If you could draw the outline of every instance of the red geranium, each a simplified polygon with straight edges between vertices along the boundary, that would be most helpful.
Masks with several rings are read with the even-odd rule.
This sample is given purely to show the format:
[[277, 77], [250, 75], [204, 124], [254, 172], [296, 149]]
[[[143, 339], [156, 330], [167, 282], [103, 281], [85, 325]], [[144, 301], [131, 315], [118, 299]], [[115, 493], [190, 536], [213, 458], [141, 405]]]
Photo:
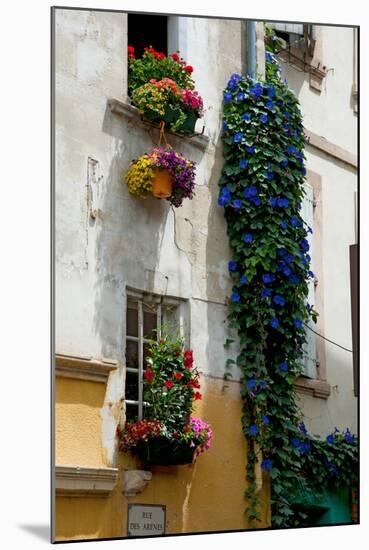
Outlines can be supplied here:
[[202, 398], [202, 394], [198, 392], [197, 391], [194, 395], [194, 399], [197, 400], [203, 399]]
[[168, 390], [169, 390], [173, 387], [174, 383], [173, 382], [169, 380], [170, 381], [167, 381], [164, 383]]
[[190, 380], [187, 384], [188, 387], [199, 389], [200, 387], [200, 385], [197, 380]]
[[191, 368], [193, 363], [193, 354], [192, 350], [186, 350], [184, 353], [184, 366], [187, 368]]
[[148, 368], [145, 370], [144, 377], [147, 381], [153, 381], [155, 377], [155, 373], [149, 368]]
[[174, 61], [179, 62], [180, 60], [180, 59], [177, 53], [172, 53], [171, 56]]
[[135, 58], [135, 48], [132, 46], [128, 46], [128, 57], [131, 58]]
[[179, 372], [176, 372], [174, 375], [175, 379], [178, 380], [182, 379], [183, 378], [183, 374]]
[[184, 67], [184, 71], [185, 70], [189, 73], [191, 74], [193, 71], [193, 67], [189, 65], [188, 65]]

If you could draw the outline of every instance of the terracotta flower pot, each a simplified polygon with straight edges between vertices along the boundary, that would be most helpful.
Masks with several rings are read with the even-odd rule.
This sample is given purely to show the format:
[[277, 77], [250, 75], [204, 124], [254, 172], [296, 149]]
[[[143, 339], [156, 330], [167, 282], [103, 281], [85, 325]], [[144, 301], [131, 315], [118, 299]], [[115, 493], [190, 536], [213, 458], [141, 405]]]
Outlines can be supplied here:
[[154, 173], [155, 173], [152, 185], [152, 194], [159, 199], [171, 197], [173, 184], [172, 181], [172, 177], [169, 171], [165, 170], [155, 169]]

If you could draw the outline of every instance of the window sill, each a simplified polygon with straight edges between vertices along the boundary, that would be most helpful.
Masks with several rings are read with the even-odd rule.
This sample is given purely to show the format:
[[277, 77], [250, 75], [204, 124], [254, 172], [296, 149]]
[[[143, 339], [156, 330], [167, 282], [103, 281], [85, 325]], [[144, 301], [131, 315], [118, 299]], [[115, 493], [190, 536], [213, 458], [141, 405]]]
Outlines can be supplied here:
[[57, 496], [79, 497], [82, 496], [101, 497], [105, 498], [109, 496], [115, 488], [118, 478], [118, 468], [114, 468], [75, 466], [65, 465], [67, 466], [57, 465], [55, 468], [55, 487]]
[[[108, 106], [111, 112], [132, 122], [142, 127], [143, 128], [148, 126], [158, 132], [159, 132], [159, 125], [144, 121], [141, 117], [140, 110], [127, 102], [117, 98], [108, 98]], [[185, 142], [193, 145], [199, 149], [205, 150], [210, 142], [209, 136], [202, 134], [196, 134], [192, 136], [181, 136], [166, 130], [166, 133]]]
[[297, 391], [302, 394], [309, 395], [313, 397], [324, 399], [328, 399], [331, 393], [331, 387], [328, 383], [321, 380], [304, 378], [305, 377], [299, 377], [294, 385]]
[[56, 376], [90, 381], [106, 383], [111, 371], [116, 369], [118, 365], [117, 361], [109, 360], [97, 360], [90, 357], [76, 356], [61, 354], [56, 354], [55, 359], [55, 372]]

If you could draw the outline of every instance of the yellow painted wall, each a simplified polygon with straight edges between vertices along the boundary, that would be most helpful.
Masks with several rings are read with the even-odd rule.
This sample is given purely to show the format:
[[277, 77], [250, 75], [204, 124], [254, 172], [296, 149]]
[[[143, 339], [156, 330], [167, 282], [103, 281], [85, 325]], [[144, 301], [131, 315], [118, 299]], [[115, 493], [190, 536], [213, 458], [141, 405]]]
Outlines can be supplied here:
[[[196, 409], [193, 414], [211, 423], [214, 431], [214, 438], [212, 448], [200, 456], [193, 465], [179, 466], [156, 466], [152, 468], [153, 476], [152, 480], [142, 493], [134, 497], [124, 497], [121, 476], [118, 485], [109, 498], [89, 498], [57, 497], [56, 510], [56, 528], [57, 540], [109, 537], [123, 537], [127, 535], [127, 503], [166, 504], [166, 534], [244, 529], [248, 527], [244, 512], [246, 505], [244, 494], [246, 487], [245, 475], [246, 445], [241, 429], [241, 402], [239, 394], [239, 383], [229, 383], [229, 387], [222, 392], [223, 381], [209, 378], [202, 378], [203, 400], [196, 402]], [[269, 483], [265, 477], [262, 491], [265, 503], [261, 527], [270, 526]], [[128, 454], [120, 453], [118, 466], [121, 471], [125, 468], [139, 468], [143, 466]], [[76, 380], [68, 383], [78, 387], [89, 383]], [[99, 451], [90, 449], [91, 459], [99, 455]], [[68, 457], [68, 449], [63, 449], [60, 456]], [[61, 446], [71, 439], [64, 437]], [[95, 398], [102, 395], [95, 389]], [[83, 431], [82, 423], [79, 431]], [[63, 418], [69, 418], [66, 413]], [[75, 390], [76, 394], [81, 390]]]

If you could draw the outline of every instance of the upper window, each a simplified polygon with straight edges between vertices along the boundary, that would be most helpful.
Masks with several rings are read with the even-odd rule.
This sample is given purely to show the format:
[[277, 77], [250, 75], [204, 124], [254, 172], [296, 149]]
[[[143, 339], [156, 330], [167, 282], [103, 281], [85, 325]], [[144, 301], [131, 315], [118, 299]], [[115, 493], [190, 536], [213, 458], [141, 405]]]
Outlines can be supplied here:
[[152, 47], [157, 51], [168, 54], [168, 17], [160, 15], [138, 14], [128, 14], [128, 45], [133, 46], [135, 49], [136, 57], [141, 57], [145, 47]]
[[175, 325], [179, 327], [180, 334], [185, 338], [188, 333], [185, 310], [186, 302], [178, 299], [128, 290], [127, 299], [126, 322], [126, 374], [125, 397], [125, 414], [127, 422], [143, 418], [145, 409], [150, 404], [143, 402], [143, 378], [146, 366], [145, 362], [150, 340], [160, 338], [161, 331], [168, 327]]
[[287, 48], [293, 48], [301, 50], [311, 55], [313, 55], [315, 44], [315, 30], [314, 25], [305, 23], [284, 23], [274, 22], [269, 24], [275, 31], [276, 35], [284, 40]]

